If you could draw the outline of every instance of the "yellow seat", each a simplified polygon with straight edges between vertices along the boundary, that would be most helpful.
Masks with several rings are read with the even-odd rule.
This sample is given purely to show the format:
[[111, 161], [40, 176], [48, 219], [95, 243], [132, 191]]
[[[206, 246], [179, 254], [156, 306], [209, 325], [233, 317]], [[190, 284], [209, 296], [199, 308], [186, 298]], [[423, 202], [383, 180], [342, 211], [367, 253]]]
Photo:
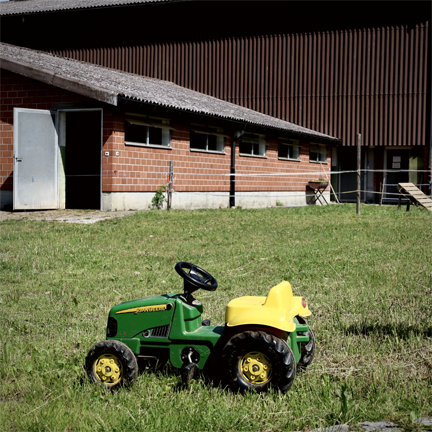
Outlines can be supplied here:
[[228, 327], [243, 325], [263, 325], [273, 327], [284, 331], [291, 332], [295, 330], [296, 326], [293, 319], [296, 315], [305, 316], [312, 315], [307, 306], [304, 309], [301, 302], [302, 297], [293, 297], [292, 289], [289, 282], [284, 281], [271, 289], [267, 297], [261, 296], [247, 296], [234, 299], [227, 305], [226, 310], [225, 321]]

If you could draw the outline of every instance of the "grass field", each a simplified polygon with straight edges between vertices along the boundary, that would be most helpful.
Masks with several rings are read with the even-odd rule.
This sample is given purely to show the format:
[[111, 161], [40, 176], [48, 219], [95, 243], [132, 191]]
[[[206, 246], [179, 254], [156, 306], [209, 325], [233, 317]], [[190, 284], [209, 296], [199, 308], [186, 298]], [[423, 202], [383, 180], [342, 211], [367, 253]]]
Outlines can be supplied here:
[[[86, 225], [55, 222], [18, 221], [0, 222], [0, 430], [5, 431], [107, 431], [153, 430], [158, 431], [294, 431], [344, 423], [354, 426], [362, 421], [391, 420], [416, 431], [415, 418], [432, 414], [432, 213], [412, 208], [410, 212], [397, 211], [396, 207], [363, 206], [361, 216], [356, 216], [353, 204], [291, 209], [279, 208], [260, 210], [157, 211], [139, 212], [133, 216]], [[204, 318], [211, 318], [213, 324], [224, 325], [224, 307], [230, 299], [240, 296], [262, 294], [284, 279], [291, 282], [294, 293], [305, 297], [313, 314], [310, 320], [317, 342], [316, 358], [308, 370], [298, 375], [291, 390], [285, 394], [276, 393], [239, 395], [197, 380], [184, 387], [178, 374], [168, 366], [162, 372], [141, 374], [132, 388], [109, 393], [88, 382], [83, 367], [85, 357], [91, 346], [104, 339], [107, 314], [113, 305], [126, 300], [182, 290], [182, 281], [173, 269], [177, 261], [188, 261], [199, 265], [215, 276], [219, 284], [217, 292], [197, 292], [196, 297], [204, 303]]]

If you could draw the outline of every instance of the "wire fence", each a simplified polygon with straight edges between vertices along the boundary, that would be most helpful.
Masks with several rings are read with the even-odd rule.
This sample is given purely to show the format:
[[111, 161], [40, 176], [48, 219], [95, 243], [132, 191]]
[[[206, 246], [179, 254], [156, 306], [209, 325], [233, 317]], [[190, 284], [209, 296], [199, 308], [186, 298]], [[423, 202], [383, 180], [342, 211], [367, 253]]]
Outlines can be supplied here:
[[[272, 191], [272, 198], [286, 197], [286, 191], [293, 197], [305, 196], [305, 189], [310, 179], [317, 179], [317, 175], [329, 183], [326, 192], [331, 192], [332, 197], [337, 196], [340, 201], [344, 201], [345, 196], [361, 193], [363, 202], [366, 195], [377, 196], [382, 200], [396, 200], [405, 195], [395, 190], [399, 183], [385, 183], [385, 179], [390, 175], [399, 175], [406, 178], [398, 182], [409, 182], [409, 175], [430, 179], [432, 173], [427, 170], [393, 169], [370, 169], [335, 171], [324, 171], [320, 173], [316, 171], [276, 172], [252, 171], [238, 171], [234, 174], [228, 173], [224, 169], [213, 168], [207, 172], [190, 172], [189, 167], [177, 167], [171, 172], [161, 167], [151, 167], [148, 171], [103, 171], [103, 174], [69, 174], [56, 177], [65, 179], [85, 179], [96, 178], [104, 185], [120, 185], [126, 187], [135, 187], [135, 191], [155, 191], [160, 184], [167, 186], [171, 177], [171, 192], [201, 192], [209, 195], [230, 197], [235, 195], [229, 195], [231, 179], [236, 179], [236, 192], [242, 193], [247, 192], [250, 197], [258, 197]], [[351, 182], [344, 181], [344, 176], [359, 173], [363, 176], [369, 173], [383, 173], [383, 180], [379, 184], [379, 191], [365, 186], [360, 190], [349, 188]], [[52, 174], [28, 174], [16, 176], [16, 179], [26, 182], [42, 182], [56, 176]], [[421, 189], [431, 199], [431, 181], [426, 182], [411, 182]], [[0, 176], [0, 185], [13, 182], [13, 174], [6, 176]], [[374, 185], [378, 186], [375, 180]], [[362, 181], [364, 185], [364, 176]]]

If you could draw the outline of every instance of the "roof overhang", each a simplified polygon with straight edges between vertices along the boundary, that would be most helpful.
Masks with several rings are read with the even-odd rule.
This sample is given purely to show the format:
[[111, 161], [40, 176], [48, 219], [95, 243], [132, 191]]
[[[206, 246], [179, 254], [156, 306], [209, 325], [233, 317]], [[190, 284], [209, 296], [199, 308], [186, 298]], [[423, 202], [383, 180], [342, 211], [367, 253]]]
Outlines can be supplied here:
[[180, 1], [188, 1], [186, 0], [34, 0], [30, 1], [25, 1], [3, 2], [0, 3], [0, 16], [13, 16], [30, 15], [54, 12], [78, 11], [83, 10], [135, 6], [151, 4], [177, 2]]
[[48, 84], [106, 103], [116, 106], [117, 105], [118, 95], [105, 89], [96, 86], [91, 84], [68, 77], [61, 76], [53, 72], [40, 67], [37, 68], [31, 65], [25, 64], [19, 61], [6, 59], [0, 57], [0, 66], [1, 68], [27, 77]]
[[245, 127], [249, 130], [255, 130], [274, 135], [304, 138], [309, 141], [325, 143], [329, 145], [336, 145], [340, 143], [339, 139], [256, 111], [179, 86], [171, 82], [141, 76], [92, 64], [52, 55], [45, 52], [0, 43], [0, 67], [14, 73], [117, 107], [126, 103], [132, 103], [136, 107], [150, 106], [155, 110], [187, 115], [196, 118], [210, 118], [217, 122], [234, 124]]

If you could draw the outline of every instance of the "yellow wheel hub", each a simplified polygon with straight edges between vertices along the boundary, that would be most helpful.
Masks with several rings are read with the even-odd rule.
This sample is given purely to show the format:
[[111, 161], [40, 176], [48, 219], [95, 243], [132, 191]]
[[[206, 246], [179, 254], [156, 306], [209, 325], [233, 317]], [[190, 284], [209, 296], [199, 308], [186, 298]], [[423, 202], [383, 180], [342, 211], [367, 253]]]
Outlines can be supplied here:
[[240, 361], [240, 364], [243, 377], [252, 383], [257, 384], [263, 384], [267, 382], [271, 379], [272, 375], [272, 366], [270, 361], [266, 356], [259, 352], [250, 352], [243, 357]]
[[109, 385], [113, 385], [118, 383], [121, 379], [123, 374], [123, 368], [121, 363], [116, 356], [109, 354], [105, 354], [100, 356], [97, 360], [94, 365], [94, 370], [96, 375], [101, 382]]

